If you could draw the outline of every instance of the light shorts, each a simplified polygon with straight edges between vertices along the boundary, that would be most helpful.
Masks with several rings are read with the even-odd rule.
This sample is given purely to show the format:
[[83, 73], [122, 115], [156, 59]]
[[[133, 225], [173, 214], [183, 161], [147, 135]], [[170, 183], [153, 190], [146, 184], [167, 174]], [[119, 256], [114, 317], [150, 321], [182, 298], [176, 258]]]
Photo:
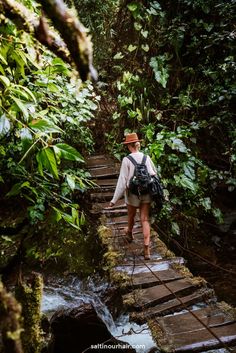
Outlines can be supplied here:
[[125, 193], [125, 203], [132, 206], [137, 207], [141, 206], [140, 205], [140, 203], [151, 203], [152, 200], [150, 195], [148, 194], [138, 196], [131, 193], [126, 190]]

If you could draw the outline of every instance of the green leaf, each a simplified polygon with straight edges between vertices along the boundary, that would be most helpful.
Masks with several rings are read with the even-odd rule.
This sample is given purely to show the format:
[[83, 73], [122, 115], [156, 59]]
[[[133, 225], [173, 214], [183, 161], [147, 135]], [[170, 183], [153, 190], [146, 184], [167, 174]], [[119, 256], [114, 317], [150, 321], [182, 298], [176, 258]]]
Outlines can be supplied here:
[[123, 58], [125, 56], [120, 52], [118, 53], [115, 55], [114, 55], [113, 59], [115, 60], [119, 60]]
[[176, 222], [172, 222], [171, 225], [172, 232], [177, 235], [180, 235], [180, 229], [177, 223]]
[[137, 10], [138, 6], [138, 4], [133, 2], [127, 5], [127, 6], [130, 11], [133, 12], [136, 10]]
[[19, 110], [22, 112], [26, 119], [28, 119], [29, 115], [29, 113], [26, 106], [25, 105], [21, 100], [13, 96], [10, 96], [12, 99], [16, 104]]
[[0, 60], [3, 64], [8, 65], [8, 63], [4, 57], [0, 54]]
[[188, 189], [189, 189], [194, 192], [198, 191], [197, 190], [197, 183], [195, 183], [190, 179], [183, 174], [179, 176], [175, 175], [174, 178], [176, 180], [177, 184], [180, 184], [183, 188]]
[[128, 51], [131, 52], [135, 50], [136, 48], [137, 50], [137, 46], [135, 46], [131, 44], [128, 46]]
[[8, 118], [7, 118], [5, 114], [3, 114], [0, 119], [0, 136], [6, 135], [10, 130], [10, 122]]
[[50, 92], [54, 93], [58, 93], [60, 91], [59, 87], [55, 84], [51, 82], [47, 84], [47, 87]]
[[42, 119], [35, 122], [30, 123], [29, 125], [32, 129], [42, 131], [40, 132], [49, 133], [62, 133], [63, 131], [62, 129], [50, 121], [49, 121], [45, 119]]
[[36, 97], [35, 96], [32, 91], [31, 91], [26, 87], [20, 85], [16, 85], [21, 89], [23, 89], [34, 102], [37, 103]]
[[30, 184], [27, 180], [26, 182], [20, 183], [18, 183], [14, 184], [10, 191], [5, 195], [7, 196], [14, 196], [18, 195], [23, 187], [27, 187], [31, 185]]
[[64, 143], [60, 143], [53, 146], [55, 153], [60, 156], [58, 157], [64, 158], [64, 159], [73, 161], [84, 162], [84, 160], [80, 153], [74, 148]]
[[6, 76], [0, 75], [0, 82], [6, 87], [8, 87], [10, 85], [10, 81]]
[[138, 22], [134, 22], [134, 26], [135, 30], [140, 31], [142, 29], [142, 25], [139, 23]]
[[147, 38], [148, 34], [148, 31], [141, 30], [141, 33], [144, 38]]
[[37, 157], [37, 161], [39, 162], [40, 166], [39, 165], [39, 169], [40, 171], [43, 165], [51, 174], [52, 174], [54, 178], [59, 179], [58, 174], [58, 172], [56, 160], [53, 150], [49, 147], [48, 147], [38, 152]]
[[66, 174], [66, 180], [71, 190], [74, 191], [75, 187], [75, 177], [72, 176], [68, 174]]
[[211, 199], [208, 197], [206, 197], [199, 200], [199, 201], [201, 205], [206, 209], [204, 210], [210, 210], [212, 205], [211, 204]]
[[147, 44], [143, 45], [142, 43], [141, 48], [146, 52], [150, 51], [149, 50], [149, 45]]
[[166, 67], [164, 67], [166, 59], [166, 58], [163, 54], [162, 56], [154, 57], [152, 57], [149, 64], [152, 68], [154, 72], [156, 81], [161, 84], [163, 88], [166, 88], [167, 83], [169, 76], [168, 71]]
[[1, 64], [0, 65], [0, 72], [1, 72], [3, 76], [5, 76], [5, 72]]

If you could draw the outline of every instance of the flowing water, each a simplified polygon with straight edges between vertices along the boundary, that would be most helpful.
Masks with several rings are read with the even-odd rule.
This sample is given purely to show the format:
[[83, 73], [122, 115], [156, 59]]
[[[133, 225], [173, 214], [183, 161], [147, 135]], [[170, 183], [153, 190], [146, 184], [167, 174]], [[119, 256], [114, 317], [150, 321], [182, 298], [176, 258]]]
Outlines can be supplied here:
[[136, 349], [136, 352], [141, 353], [149, 352], [151, 348], [156, 346], [151, 336], [150, 330], [148, 329], [147, 325], [138, 325], [133, 322], [129, 322], [129, 315], [123, 314], [114, 320], [106, 305], [102, 302], [101, 297], [105, 293], [109, 286], [109, 284], [98, 278], [94, 279], [89, 278], [88, 280], [84, 281], [74, 278], [69, 279], [71, 280], [62, 280], [54, 279], [46, 284], [45, 283], [41, 311], [50, 318], [58, 309], [67, 308], [72, 308], [80, 305], [83, 303], [92, 303], [98, 315], [103, 321], [113, 336], [119, 340], [126, 342]]
[[[98, 315], [103, 321], [113, 336], [118, 339], [129, 344], [135, 349], [137, 353], [148, 353], [150, 349], [156, 347], [156, 350], [151, 352], [159, 352], [152, 338], [151, 333], [146, 324], [140, 325], [129, 321], [129, 315], [124, 313], [114, 320], [110, 312], [101, 299], [104, 295], [109, 287], [109, 284], [100, 278], [89, 278], [85, 281], [80, 280], [77, 278], [72, 278], [65, 280], [55, 278], [45, 283], [41, 310], [50, 319], [53, 314], [58, 310], [64, 308], [71, 308], [76, 307], [84, 303], [92, 303]], [[201, 353], [228, 353], [228, 351], [224, 349], [218, 349], [214, 350], [209, 350]], [[192, 311], [198, 308], [196, 305], [192, 307]]]

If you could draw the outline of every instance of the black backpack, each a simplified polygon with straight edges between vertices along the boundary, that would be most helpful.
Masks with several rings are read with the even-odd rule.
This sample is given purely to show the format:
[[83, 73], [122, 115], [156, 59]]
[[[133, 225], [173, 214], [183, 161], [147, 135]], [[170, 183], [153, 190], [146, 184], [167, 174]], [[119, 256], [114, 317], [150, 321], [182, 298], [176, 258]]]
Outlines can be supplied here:
[[133, 177], [130, 179], [129, 186], [129, 191], [133, 194], [137, 195], [138, 196], [142, 195], [147, 194], [150, 192], [150, 187], [151, 177], [147, 169], [146, 162], [147, 157], [145, 154], [143, 157], [141, 164], [138, 164], [134, 158], [130, 155], [126, 157], [134, 164], [135, 168]]

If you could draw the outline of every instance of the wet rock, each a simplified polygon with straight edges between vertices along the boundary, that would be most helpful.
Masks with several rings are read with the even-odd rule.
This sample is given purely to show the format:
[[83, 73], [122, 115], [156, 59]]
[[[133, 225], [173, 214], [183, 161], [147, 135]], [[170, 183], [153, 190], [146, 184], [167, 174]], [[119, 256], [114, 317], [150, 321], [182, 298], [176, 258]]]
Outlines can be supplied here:
[[131, 353], [136, 351], [130, 347], [127, 343], [115, 339], [111, 334], [103, 321], [97, 314], [92, 304], [85, 304], [85, 303], [78, 307], [70, 309], [61, 309], [54, 314], [51, 319], [51, 328], [52, 338], [49, 344], [48, 353], [81, 353], [85, 350], [88, 352], [96, 352], [100, 351], [109, 352]]

